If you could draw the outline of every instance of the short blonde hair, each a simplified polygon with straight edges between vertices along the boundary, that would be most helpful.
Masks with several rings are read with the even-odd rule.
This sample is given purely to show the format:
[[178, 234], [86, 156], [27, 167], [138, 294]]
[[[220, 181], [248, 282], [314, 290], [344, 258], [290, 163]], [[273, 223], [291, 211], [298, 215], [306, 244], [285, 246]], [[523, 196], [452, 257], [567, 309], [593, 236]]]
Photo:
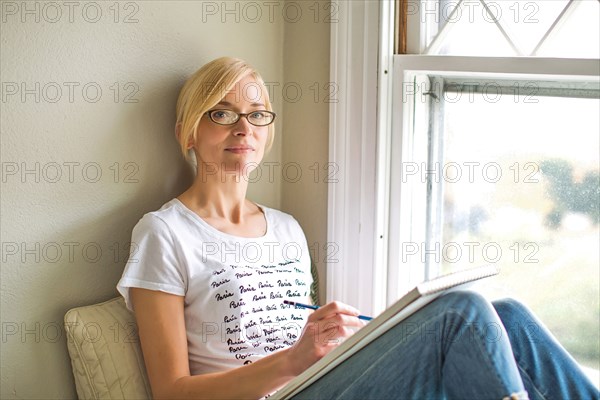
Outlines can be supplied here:
[[[272, 112], [272, 107], [266, 87], [262, 78], [256, 69], [243, 60], [230, 57], [220, 57], [206, 64], [193, 74], [185, 83], [179, 94], [176, 107], [176, 127], [180, 125], [178, 139], [183, 154], [186, 160], [190, 161], [190, 153], [188, 149], [189, 138], [195, 138], [196, 133], [200, 120], [204, 114], [222, 100], [225, 95], [243, 78], [250, 74], [260, 85], [264, 96], [264, 103], [267, 110]], [[273, 143], [274, 137], [274, 123], [268, 126], [268, 136], [265, 150], [265, 154], [269, 151]]]

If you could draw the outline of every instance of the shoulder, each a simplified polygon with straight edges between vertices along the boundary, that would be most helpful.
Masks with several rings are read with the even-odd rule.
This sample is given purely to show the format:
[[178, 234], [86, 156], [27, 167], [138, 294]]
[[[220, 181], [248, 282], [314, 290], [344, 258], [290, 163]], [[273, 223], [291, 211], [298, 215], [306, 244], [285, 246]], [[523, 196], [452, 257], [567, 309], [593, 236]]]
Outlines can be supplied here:
[[143, 235], [147, 234], [166, 235], [170, 236], [172, 228], [176, 226], [184, 218], [177, 206], [177, 204], [173, 199], [163, 205], [159, 210], [149, 212], [143, 215], [134, 228], [134, 234]]
[[260, 208], [266, 213], [273, 223], [280, 225], [299, 225], [296, 219], [292, 215], [276, 209], [264, 206], [259, 204]]
[[276, 233], [286, 233], [295, 236], [299, 235], [304, 236], [304, 234], [300, 224], [292, 215], [277, 209], [266, 207], [262, 205], [258, 205], [263, 209], [267, 216], [268, 221], [271, 225], [272, 230]]

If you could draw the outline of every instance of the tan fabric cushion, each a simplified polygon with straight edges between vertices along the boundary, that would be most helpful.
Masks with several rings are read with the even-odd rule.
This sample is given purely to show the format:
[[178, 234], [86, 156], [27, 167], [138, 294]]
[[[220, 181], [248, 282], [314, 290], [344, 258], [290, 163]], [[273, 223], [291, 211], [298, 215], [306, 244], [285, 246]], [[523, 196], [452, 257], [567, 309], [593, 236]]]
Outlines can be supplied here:
[[71, 309], [65, 315], [65, 327], [77, 392], [79, 399], [151, 399], [152, 397], [137, 333], [137, 327], [133, 313], [126, 309], [123, 298], [119, 297], [99, 304]]

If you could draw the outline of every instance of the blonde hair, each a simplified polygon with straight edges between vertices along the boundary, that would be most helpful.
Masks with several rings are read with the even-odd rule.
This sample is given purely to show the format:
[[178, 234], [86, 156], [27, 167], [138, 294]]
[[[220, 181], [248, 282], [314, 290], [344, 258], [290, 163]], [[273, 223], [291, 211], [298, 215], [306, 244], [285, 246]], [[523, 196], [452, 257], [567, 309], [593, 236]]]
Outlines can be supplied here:
[[[230, 57], [220, 57], [204, 65], [187, 80], [180, 92], [176, 106], [176, 127], [180, 125], [178, 139], [183, 154], [186, 160], [190, 161], [190, 153], [188, 146], [190, 139], [195, 137], [200, 120], [204, 114], [222, 100], [225, 95], [244, 77], [250, 75], [260, 84], [264, 97], [264, 103], [267, 110], [272, 112], [272, 106], [263, 80], [256, 69], [243, 60]], [[274, 137], [274, 123], [268, 126], [268, 136], [265, 149], [265, 154], [269, 151], [273, 143]]]

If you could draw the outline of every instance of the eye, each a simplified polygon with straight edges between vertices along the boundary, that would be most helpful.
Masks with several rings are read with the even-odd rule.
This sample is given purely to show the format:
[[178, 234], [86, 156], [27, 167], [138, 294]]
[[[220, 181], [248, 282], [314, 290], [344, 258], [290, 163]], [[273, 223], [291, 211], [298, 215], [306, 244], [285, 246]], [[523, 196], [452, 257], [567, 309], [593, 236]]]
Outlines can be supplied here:
[[249, 116], [250, 118], [258, 120], [267, 118], [267, 113], [266, 113], [262, 111], [258, 111], [251, 113]]
[[218, 119], [223, 119], [227, 117], [227, 113], [225, 111], [217, 110], [218, 111], [213, 111], [211, 115], [212, 115], [213, 118]]
[[210, 112], [211, 119], [216, 122], [228, 124], [236, 121], [237, 119], [237, 114], [234, 112], [230, 110], [214, 110]]

